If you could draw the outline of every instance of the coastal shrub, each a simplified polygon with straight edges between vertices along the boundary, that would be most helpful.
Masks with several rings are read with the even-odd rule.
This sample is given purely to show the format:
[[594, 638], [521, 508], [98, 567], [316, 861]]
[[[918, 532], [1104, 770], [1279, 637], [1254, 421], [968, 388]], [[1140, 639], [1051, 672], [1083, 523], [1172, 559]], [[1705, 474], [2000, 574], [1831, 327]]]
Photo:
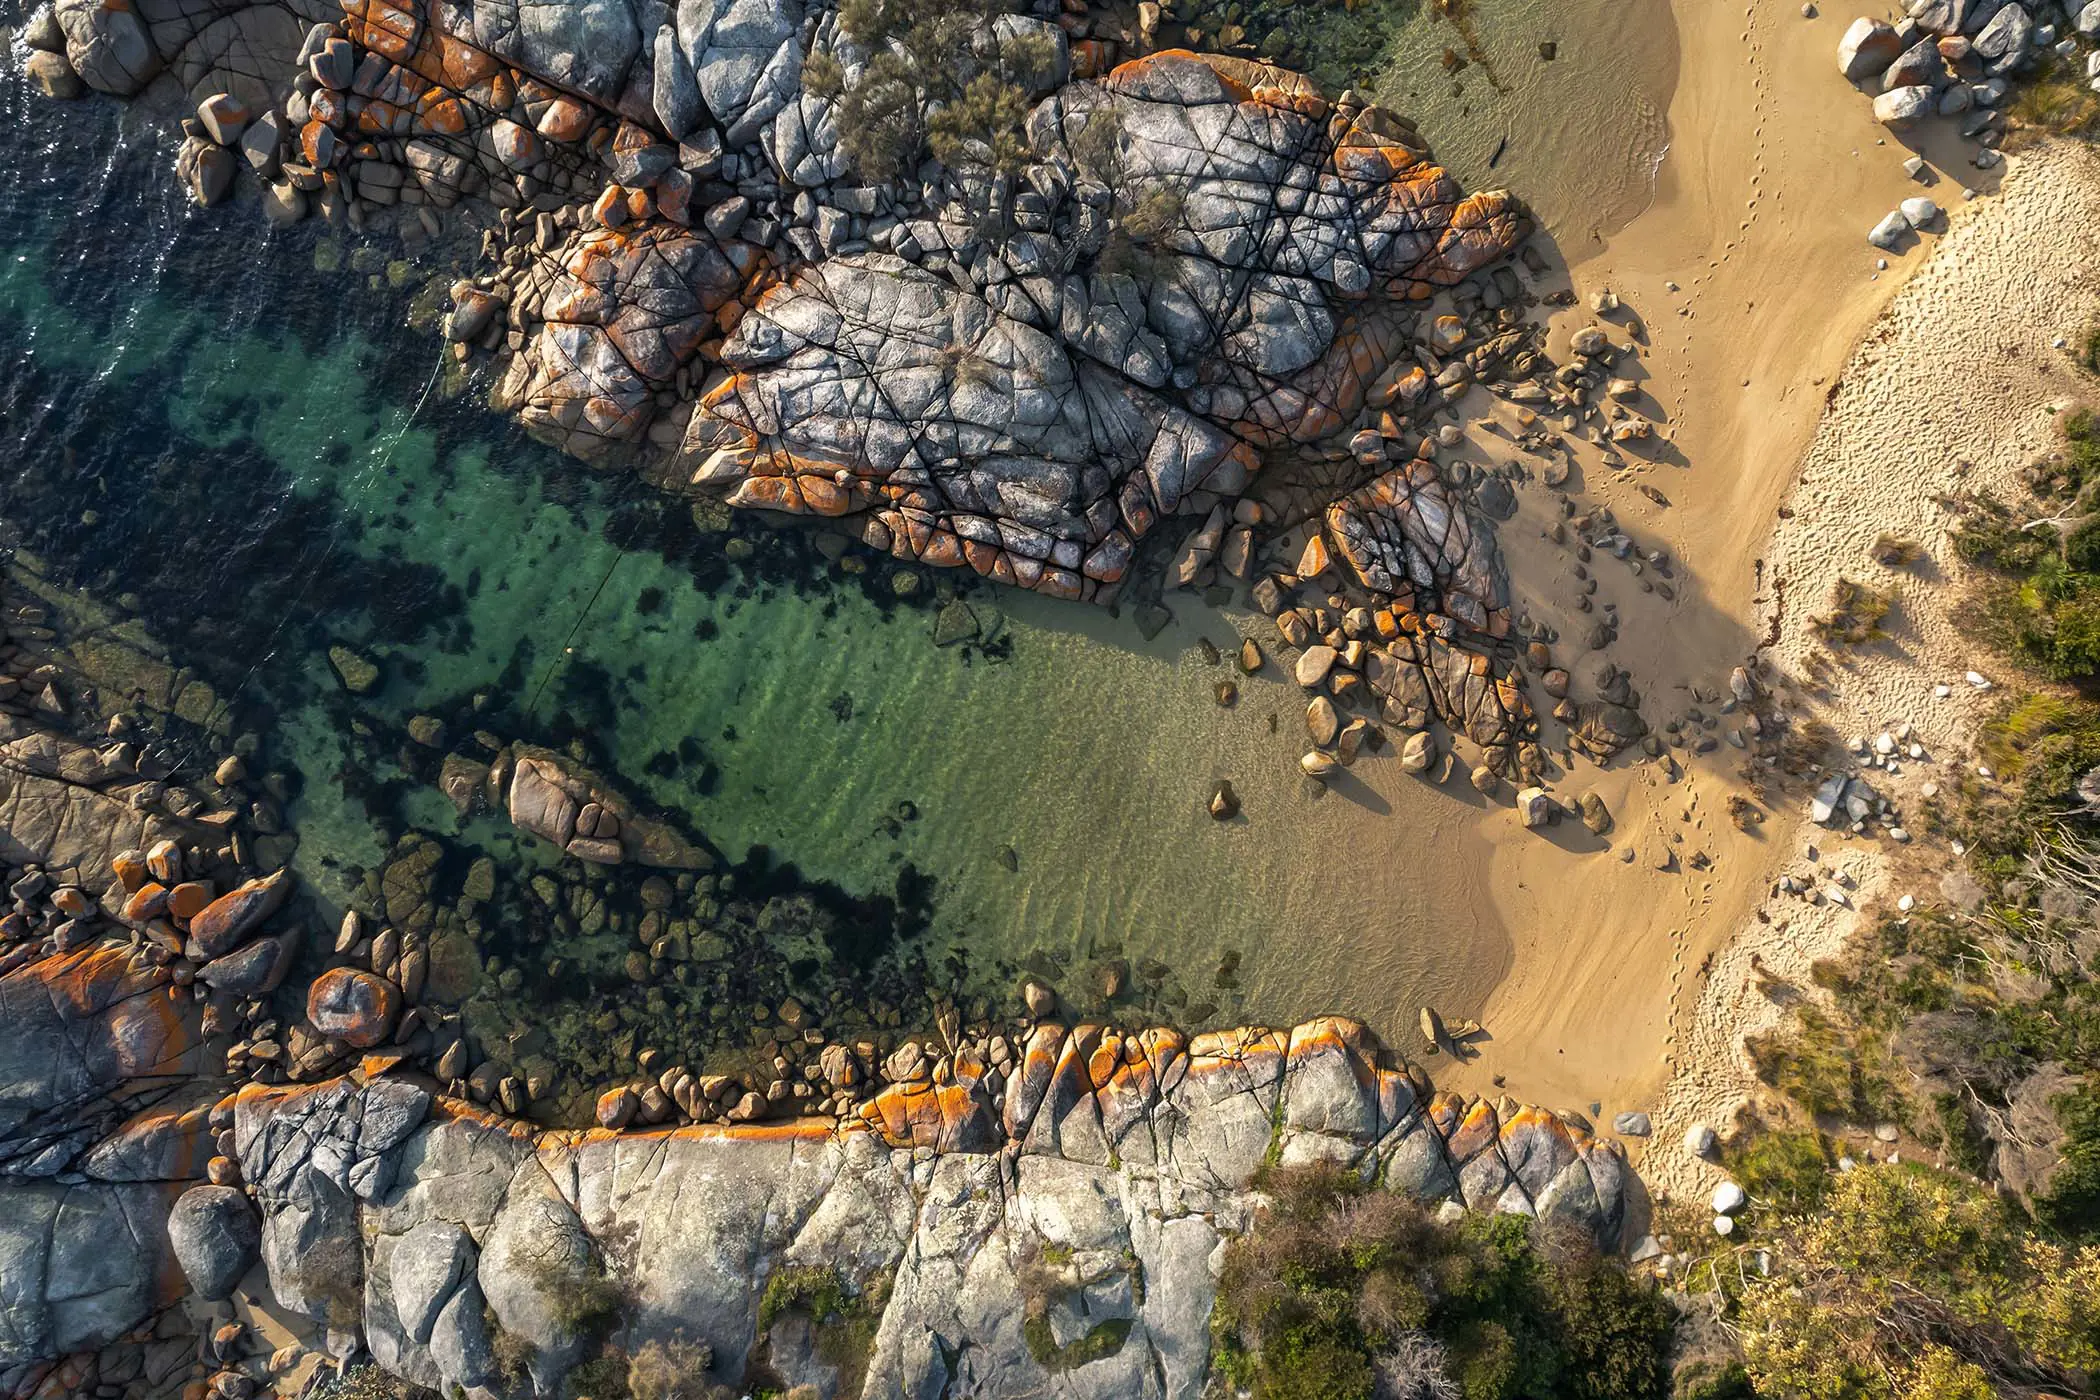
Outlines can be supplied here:
[[2100, 135], [2100, 102], [2083, 78], [2083, 52], [2074, 64], [2045, 49], [2035, 71], [2021, 79], [2008, 109], [2015, 140], [2008, 142], [2008, 149], [2018, 149], [2043, 135], [2084, 136]]
[[2091, 1383], [2100, 1318], [2074, 1290], [2089, 1289], [2100, 1268], [2100, 1248], [2077, 1251], [2024, 1234], [2001, 1202], [1982, 1186], [1951, 1174], [1910, 1163], [1860, 1166], [1835, 1178], [1822, 1210], [1795, 1218], [1770, 1253], [1771, 1276], [1753, 1279], [1743, 1296], [1738, 1320], [1745, 1363], [1758, 1394], [1776, 1400], [1869, 1400], [2058, 1389], [2079, 1394]]
[[1870, 551], [1871, 556], [1879, 563], [1889, 567], [1906, 567], [1923, 557], [1923, 547], [1917, 540], [1884, 532], [1877, 539]]
[[1893, 608], [1893, 600], [1885, 593], [1857, 580], [1841, 576], [1833, 589], [1832, 610], [1828, 615], [1812, 620], [1812, 629], [1825, 643], [1859, 645], [1882, 639], [1887, 635], [1881, 625]]
[[769, 1278], [761, 1296], [758, 1318], [760, 1332], [768, 1330], [779, 1317], [788, 1312], [801, 1312], [818, 1321], [844, 1312], [849, 1305], [845, 1287], [836, 1269], [825, 1264], [783, 1267]]
[[375, 1364], [367, 1364], [344, 1375], [320, 1380], [311, 1392], [311, 1400], [437, 1400], [438, 1393], [392, 1375]]
[[854, 1289], [837, 1269], [824, 1264], [783, 1267], [770, 1277], [760, 1299], [759, 1324], [761, 1333], [769, 1332], [777, 1322], [792, 1313], [807, 1318], [812, 1327], [816, 1349], [821, 1358], [840, 1373], [842, 1391], [856, 1394], [865, 1372], [888, 1283], [874, 1289]]
[[706, 1375], [712, 1363], [711, 1347], [687, 1341], [680, 1332], [669, 1339], [652, 1340], [635, 1349], [628, 1360], [627, 1387], [632, 1400], [711, 1400], [720, 1388]]
[[2038, 1220], [2067, 1235], [2100, 1238], [2100, 1080], [2089, 1076], [2080, 1086], [2057, 1097], [2052, 1104], [2057, 1122], [2065, 1134], [2058, 1147], [2062, 1160], [2045, 1193], [2037, 1195], [2033, 1203]]
[[1515, 1397], [1638, 1397], [1666, 1395], [1670, 1312], [1657, 1293], [1583, 1239], [1513, 1215], [1472, 1215], [1453, 1225], [1436, 1221], [1416, 1201], [1374, 1188], [1329, 1163], [1314, 1167], [1269, 1169], [1261, 1180], [1270, 1203], [1249, 1233], [1228, 1245], [1213, 1316], [1214, 1355], [1222, 1377], [1260, 1400], [1369, 1400], [1374, 1395], [1455, 1396], [1470, 1400], [1511, 1400]]
[[1802, 1006], [1794, 1024], [1748, 1038], [1745, 1045], [1761, 1078], [1811, 1112], [1858, 1124], [1886, 1116], [1894, 1104], [1894, 1094], [1883, 1067], [1878, 1041], [1840, 1023], [1812, 1004]]
[[805, 60], [802, 79], [811, 92], [835, 101], [842, 150], [862, 179], [880, 184], [903, 174], [926, 151], [951, 168], [1008, 177], [1024, 167], [1030, 154], [1024, 128], [1031, 93], [1045, 84], [1057, 59], [1054, 43], [1038, 32], [1017, 32], [987, 44], [988, 23], [1006, 7], [935, 0], [845, 0], [837, 12], [841, 37], [868, 57], [852, 77], [837, 55], [818, 49]]
[[1801, 1210], [1814, 1207], [1823, 1199], [1833, 1163], [1826, 1138], [1813, 1128], [1798, 1130], [1757, 1123], [1730, 1143], [1723, 1158], [1730, 1175], [1760, 1204], [1783, 1210]]

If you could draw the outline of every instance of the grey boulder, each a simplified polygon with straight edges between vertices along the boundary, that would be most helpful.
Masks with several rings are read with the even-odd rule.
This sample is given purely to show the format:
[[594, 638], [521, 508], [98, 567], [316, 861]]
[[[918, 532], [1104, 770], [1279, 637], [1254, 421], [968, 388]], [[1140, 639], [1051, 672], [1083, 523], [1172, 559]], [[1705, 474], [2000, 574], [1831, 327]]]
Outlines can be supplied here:
[[1841, 39], [1838, 49], [1838, 66], [1849, 81], [1860, 82], [1887, 69], [1902, 52], [1902, 43], [1894, 30], [1884, 23], [1863, 17], [1854, 21]]
[[429, 1220], [410, 1229], [395, 1247], [388, 1265], [396, 1315], [409, 1337], [416, 1342], [434, 1344], [432, 1330], [442, 1310], [472, 1270], [477, 1252], [465, 1230], [450, 1221]]
[[226, 1186], [199, 1185], [181, 1194], [168, 1218], [168, 1232], [174, 1254], [193, 1290], [204, 1300], [217, 1301], [230, 1297], [238, 1282], [257, 1259], [260, 1242], [260, 1223], [253, 1207], [241, 1190]]
[[1930, 85], [1916, 84], [1896, 87], [1874, 98], [1873, 111], [1875, 119], [1894, 130], [1906, 130], [1936, 110], [1936, 92]]

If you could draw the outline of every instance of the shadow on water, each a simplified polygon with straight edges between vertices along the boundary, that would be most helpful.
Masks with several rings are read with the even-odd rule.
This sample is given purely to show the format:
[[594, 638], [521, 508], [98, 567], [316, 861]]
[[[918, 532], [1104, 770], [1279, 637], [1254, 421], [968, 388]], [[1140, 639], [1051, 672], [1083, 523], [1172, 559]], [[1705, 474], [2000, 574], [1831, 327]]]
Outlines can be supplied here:
[[[1362, 764], [1314, 814], [1289, 771], [1303, 697], [1270, 667], [1225, 711], [1208, 698], [1220, 671], [1197, 647], [1274, 629], [1242, 606], [1169, 598], [1174, 623], [1147, 641], [1132, 618], [1049, 603], [878, 559], [818, 531], [729, 519], [580, 468], [477, 407], [485, 386], [451, 381], [426, 317], [472, 243], [469, 229], [408, 259], [313, 224], [270, 232], [251, 205], [196, 212], [168, 174], [166, 138], [143, 114], [95, 100], [56, 111], [11, 80], [0, 89], [0, 332], [23, 349], [0, 372], [8, 460], [0, 468], [0, 510], [21, 545], [66, 571], [64, 582], [121, 607], [240, 706], [292, 791], [304, 873], [342, 899], [414, 829], [445, 838], [448, 879], [485, 854], [530, 879], [537, 859], [491, 823], [456, 822], [433, 788], [443, 750], [407, 738], [410, 717], [437, 718], [457, 748], [479, 732], [567, 749], [714, 842], [757, 928], [768, 906], [803, 898], [815, 911], [793, 957], [854, 971], [907, 944], [933, 962], [965, 948], [982, 967], [1038, 966], [1151, 989], [1157, 1014], [1196, 1023], [1349, 1005], [1385, 1022], [1436, 988], [1477, 987], [1478, 953], [1417, 902], [1305, 880], [1352, 838], [1404, 850], [1414, 828], [1366, 837], [1367, 825], [1414, 813], [1390, 752]], [[369, 656], [382, 679], [370, 696], [346, 695], [326, 659], [335, 645]], [[1242, 821], [1211, 823], [1208, 781], [1229, 775], [1246, 790]], [[1379, 990], [1360, 994], [1361, 963], [1339, 928], [1375, 939]], [[934, 645], [947, 609], [970, 610], [965, 641]], [[564, 936], [520, 895], [509, 915]], [[1332, 967], [1299, 975], [1314, 944]], [[1247, 976], [1210, 971], [1247, 953]], [[593, 993], [622, 985], [599, 963]]]

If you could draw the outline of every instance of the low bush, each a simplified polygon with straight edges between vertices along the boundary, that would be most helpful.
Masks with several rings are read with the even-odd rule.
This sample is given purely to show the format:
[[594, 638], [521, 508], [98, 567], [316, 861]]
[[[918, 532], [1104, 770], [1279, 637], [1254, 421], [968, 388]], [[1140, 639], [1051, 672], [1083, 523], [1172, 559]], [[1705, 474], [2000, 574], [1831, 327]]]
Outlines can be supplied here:
[[1635, 1400], [1666, 1394], [1671, 1314], [1659, 1295], [1585, 1240], [1517, 1216], [1475, 1214], [1448, 1226], [1434, 1219], [1417, 1203], [1327, 1166], [1268, 1170], [1262, 1183], [1272, 1202], [1247, 1235], [1228, 1245], [1213, 1316], [1214, 1358], [1225, 1380], [1261, 1400], [1429, 1400], [1512, 1400], [1517, 1397]]
[[1863, 1165], [1836, 1178], [1821, 1210], [1798, 1218], [1770, 1251], [1773, 1273], [1753, 1281], [1744, 1294], [1738, 1319], [1746, 1364], [1758, 1394], [1776, 1400], [1901, 1400], [2057, 1390], [2085, 1394], [2100, 1358], [2100, 1313], [2089, 1306], [2100, 1279], [2100, 1247], [2077, 1251], [2027, 1235], [1991, 1192], [1959, 1177], [1914, 1164]]
[[1892, 610], [1893, 600], [1885, 593], [1859, 581], [1841, 577], [1834, 588], [1831, 613], [1812, 621], [1812, 629], [1825, 643], [1859, 645], [1882, 639], [1887, 635], [1881, 624]]

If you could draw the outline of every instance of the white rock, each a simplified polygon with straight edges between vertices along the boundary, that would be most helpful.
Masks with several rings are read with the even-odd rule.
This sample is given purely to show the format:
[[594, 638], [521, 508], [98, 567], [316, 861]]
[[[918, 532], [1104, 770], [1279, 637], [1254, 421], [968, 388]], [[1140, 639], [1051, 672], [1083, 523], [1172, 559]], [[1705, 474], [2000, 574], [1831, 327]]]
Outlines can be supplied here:
[[1893, 735], [1885, 731], [1874, 739], [1875, 751], [1879, 754], [1885, 756], [1895, 752], [1896, 742]]
[[1899, 206], [1900, 211], [1914, 228], [1923, 229], [1942, 218], [1942, 210], [1933, 199], [1922, 196], [1915, 196], [1902, 201]]
[[1685, 1148], [1693, 1156], [1703, 1158], [1710, 1156], [1715, 1148], [1717, 1139], [1714, 1129], [1702, 1123], [1691, 1125], [1686, 1131], [1684, 1141]]
[[1904, 237], [1912, 231], [1909, 223], [1900, 212], [1892, 211], [1879, 222], [1867, 235], [1867, 240], [1874, 246], [1891, 251], [1896, 250]]
[[1916, 84], [1901, 86], [1877, 95], [1873, 101], [1873, 114], [1876, 120], [1893, 130], [1903, 130], [1914, 126], [1937, 108], [1937, 95], [1930, 85]]
[[1747, 1203], [1747, 1194], [1740, 1185], [1732, 1181], [1724, 1181], [1715, 1187], [1712, 1198], [1713, 1210], [1717, 1215], [1729, 1216], [1744, 1208]]
[[1936, 698], [1948, 698], [1951, 694], [1951, 687], [1943, 683], [1934, 686], [1933, 693]]
[[1717, 1215], [1712, 1222], [1712, 1228], [1715, 1234], [1723, 1237], [1731, 1235], [1734, 1229], [1735, 1223], [1731, 1216]]
[[1912, 839], [1906, 828], [1895, 826], [1888, 829], [1889, 837], [1900, 844], [1906, 844]]
[[1973, 687], [1979, 690], [1989, 690], [1993, 684], [1988, 678], [1977, 672], [1972, 670], [1965, 673], [1965, 680]]
[[1913, 896], [1906, 894], [1899, 898], [1897, 905], [1900, 912], [1909, 913], [1915, 906], [1915, 900]]

